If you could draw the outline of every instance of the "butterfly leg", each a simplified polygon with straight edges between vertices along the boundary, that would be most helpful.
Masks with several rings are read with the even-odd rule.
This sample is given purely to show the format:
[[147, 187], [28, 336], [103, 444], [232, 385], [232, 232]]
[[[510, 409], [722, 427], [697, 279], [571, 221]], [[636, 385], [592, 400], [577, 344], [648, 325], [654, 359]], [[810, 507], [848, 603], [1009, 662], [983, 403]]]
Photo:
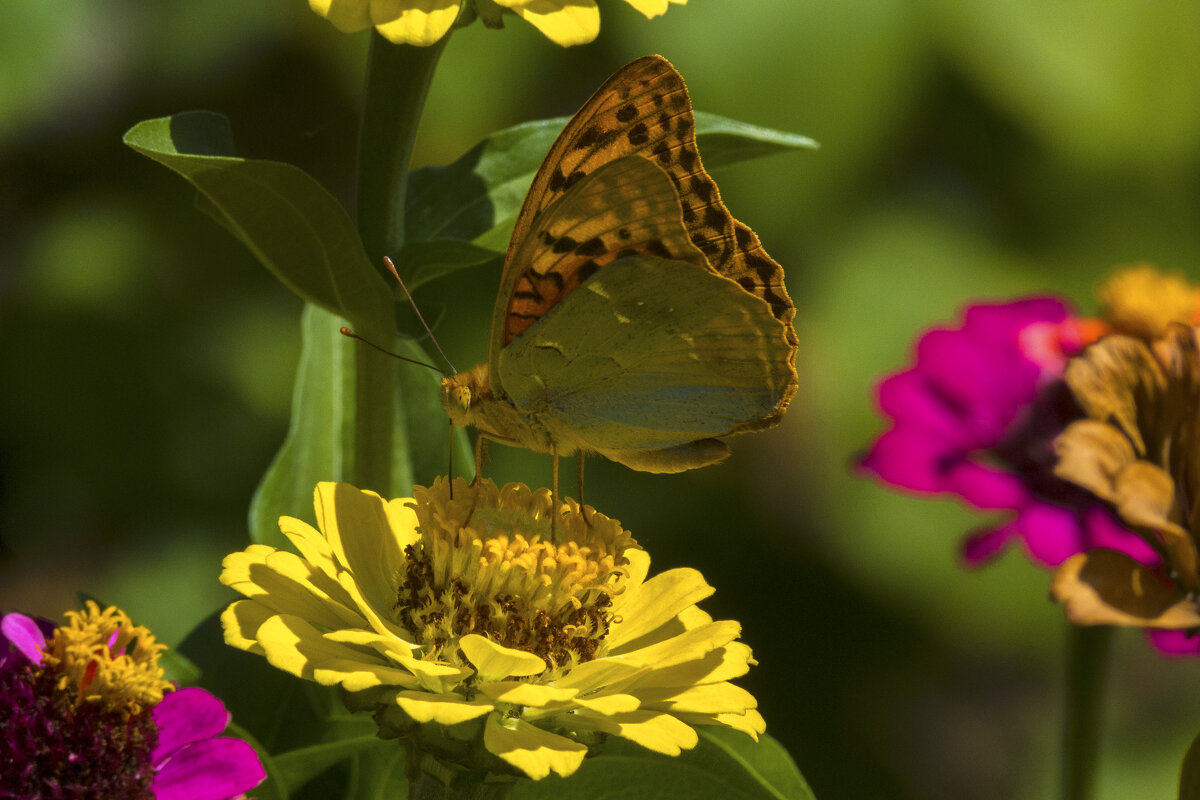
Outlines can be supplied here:
[[578, 498], [580, 510], [586, 524], [590, 527], [591, 523], [587, 512], [587, 508], [584, 503], [584, 464], [585, 454], [582, 448], [579, 453], [578, 461], [577, 484]]
[[454, 433], [455, 425], [451, 423], [448, 429], [448, 447], [447, 451], [448, 457], [447, 479], [449, 483], [449, 491], [450, 499], [453, 500], [454, 474]]
[[559, 459], [556, 445], [552, 445], [551, 451], [552, 459], [552, 503], [551, 526], [551, 540], [556, 542], [556, 532], [557, 520], [561, 512], [559, 489]]
[[487, 459], [488, 448], [487, 444], [488, 438], [481, 433], [476, 437], [475, 450], [475, 474], [471, 482], [472, 487], [481, 479], [483, 467]]

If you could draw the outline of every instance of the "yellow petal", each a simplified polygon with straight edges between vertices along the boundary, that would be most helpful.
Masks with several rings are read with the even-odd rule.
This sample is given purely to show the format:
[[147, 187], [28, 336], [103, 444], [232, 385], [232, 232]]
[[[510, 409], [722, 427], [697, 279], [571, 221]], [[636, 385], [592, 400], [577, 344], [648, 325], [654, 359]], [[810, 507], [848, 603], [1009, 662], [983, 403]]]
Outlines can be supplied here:
[[356, 583], [372, 608], [390, 608], [395, 601], [394, 575], [400, 574], [405, 562], [403, 546], [410, 543], [416, 535], [414, 531], [393, 531], [385, 502], [379, 495], [342, 483], [322, 482], [316, 487], [314, 504], [318, 523], [333, 551], [334, 556], [344, 568], [355, 576]]
[[264, 651], [257, 639], [257, 633], [262, 624], [273, 615], [272, 611], [258, 603], [247, 600], [242, 600], [233, 603], [222, 612], [221, 619], [225, 641], [228, 645], [263, 656]]
[[581, 694], [628, 681], [643, 673], [647, 672], [650, 668], [639, 663], [632, 663], [619, 658], [601, 658], [578, 665], [556, 682], [558, 686], [577, 688]]
[[225, 557], [220, 581], [251, 599], [277, 611], [285, 611], [306, 617], [316, 624], [330, 628], [362, 626], [363, 620], [348, 603], [349, 599], [337, 584], [329, 580], [325, 574], [310, 567], [294, 554], [259, 545]]
[[355, 576], [345, 571], [339, 577], [341, 585], [347, 596], [349, 604], [358, 612], [365, 621], [364, 627], [369, 627], [377, 632], [391, 636], [401, 640], [408, 641], [412, 636], [411, 632], [382, 615], [367, 599], [359, 589]]
[[[652, 18], [664, 14], [668, 7], [668, 0], [626, 0], [627, 3], [648, 18]], [[674, 1], [679, 2], [679, 0]]]
[[481, 684], [479, 688], [482, 694], [494, 701], [538, 708], [554, 704], [561, 704], [574, 698], [579, 691], [571, 688], [559, 688], [544, 684], [538, 684], [516, 681], [503, 681]]
[[541, 657], [529, 652], [506, 647], [492, 641], [486, 637], [476, 634], [468, 634], [460, 639], [459, 646], [473, 666], [482, 681], [498, 681], [510, 676], [520, 677], [538, 675], [546, 670], [546, 663]]
[[1057, 570], [1052, 581], [1051, 594], [1056, 601], [1064, 604], [1068, 620], [1079, 625], [1115, 625], [1169, 629], [1184, 629], [1200, 625], [1200, 611], [1195, 602], [1184, 598], [1174, 586], [1166, 585], [1150, 570], [1122, 553], [1099, 549], [1071, 556]]
[[581, 711], [573, 716], [573, 721], [581, 728], [596, 730], [630, 740], [652, 751], [671, 756], [679, 755], [682, 750], [690, 750], [698, 743], [698, 737], [694, 729], [671, 714], [645, 710], [638, 710], [614, 716], [604, 716]]
[[459, 13], [460, 0], [373, 0], [371, 8], [372, 18], [379, 33], [394, 44], [404, 44], [420, 46], [429, 46], [440, 40], [450, 29]]
[[493, 710], [494, 706], [486, 701], [476, 699], [468, 701], [463, 696], [456, 693], [435, 693], [405, 690], [396, 695], [395, 702], [410, 717], [418, 723], [433, 723], [441, 725], [454, 725], [481, 717]]
[[752, 657], [750, 647], [740, 642], [731, 642], [723, 647], [706, 653], [703, 657], [669, 667], [648, 671], [629, 683], [625, 690], [639, 692], [653, 688], [682, 687], [725, 681], [740, 677], [748, 672]]
[[553, 772], [564, 777], [576, 771], [587, 753], [587, 746], [536, 727], [520, 719], [508, 718], [501, 720], [495, 712], [489, 716], [484, 732], [484, 745], [487, 750], [534, 779], [542, 779]]
[[707, 624], [630, 652], [623, 653], [612, 657], [628, 663], [641, 665], [655, 669], [663, 669], [705, 657], [709, 652], [723, 647], [737, 638], [740, 632], [740, 624], [735, 621], [726, 620]]
[[468, 668], [455, 667], [448, 664], [414, 658], [410, 655], [402, 653], [396, 653], [394, 658], [416, 677], [422, 687], [428, 691], [437, 694], [448, 693], [474, 673]]
[[257, 637], [270, 664], [294, 675], [325, 685], [340, 685], [348, 691], [353, 692], [384, 685], [408, 687], [418, 683], [410, 671], [389, 666], [377, 654], [364, 652], [352, 646], [329, 641], [319, 631], [302, 619], [289, 615], [276, 615], [267, 620], [258, 628]]
[[626, 583], [627, 591], [639, 586], [647, 580], [650, 564], [650, 558], [648, 553], [641, 549], [628, 549], [624, 554], [628, 562], [625, 568], [629, 574]]
[[349, 33], [363, 30], [371, 26], [371, 22], [367, 0], [309, 0], [310, 8], [319, 15], [326, 18], [341, 32]]
[[705, 725], [716, 725], [740, 731], [750, 736], [757, 742], [758, 735], [764, 733], [766, 729], [765, 721], [757, 710], [751, 709], [742, 714], [723, 713], [713, 715], [673, 712], [680, 720], [694, 726]]
[[555, 43], [564, 46], [584, 44], [594, 40], [599, 31], [600, 23], [599, 9], [593, 0], [496, 0], [497, 4], [508, 8], [535, 27]]
[[307, 523], [297, 518], [282, 516], [279, 520], [279, 528], [300, 554], [302, 558], [320, 569], [331, 577], [335, 577], [338, 570], [333, 551], [324, 535]]
[[576, 697], [574, 703], [583, 708], [601, 715], [607, 716], [631, 712], [639, 708], [640, 700], [633, 695], [621, 693], [615, 693], [604, 695], [593, 695], [586, 697]]
[[326, 632], [324, 635], [326, 639], [333, 642], [357, 645], [371, 648], [382, 654], [394, 651], [398, 653], [409, 653], [420, 646], [415, 643], [397, 638], [388, 634], [364, 629], [340, 629]]
[[643, 708], [648, 709], [682, 713], [720, 714], [725, 713], [742, 714], [757, 707], [757, 700], [745, 689], [727, 682], [689, 687], [678, 691], [667, 689], [639, 692]]
[[619, 654], [637, 646], [637, 640], [667, 623], [688, 608], [712, 594], [713, 590], [698, 571], [688, 568], [678, 568], [660, 574], [639, 586], [633, 586], [615, 600], [613, 611], [619, 621], [611, 626], [607, 640], [612, 654]]

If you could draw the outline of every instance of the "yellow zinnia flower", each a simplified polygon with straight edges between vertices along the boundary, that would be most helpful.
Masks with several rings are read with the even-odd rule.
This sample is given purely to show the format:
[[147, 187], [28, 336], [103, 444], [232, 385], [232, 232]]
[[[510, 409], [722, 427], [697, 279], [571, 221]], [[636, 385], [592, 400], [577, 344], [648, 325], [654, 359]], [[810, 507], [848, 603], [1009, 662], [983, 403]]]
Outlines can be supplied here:
[[[373, 26], [392, 43], [427, 46], [439, 41], [450, 29], [463, 11], [463, 0], [309, 0], [311, 8], [344, 32], [356, 32]], [[503, 12], [515, 13], [556, 43], [565, 46], [590, 42], [597, 36], [600, 24], [599, 11], [594, 0], [467, 0], [466, 14], [475, 13], [490, 27], [500, 27]], [[664, 14], [670, 4], [685, 4], [687, 0], [625, 0], [648, 19]]]
[[227, 644], [264, 655], [272, 665], [317, 683], [342, 686], [352, 709], [371, 709], [384, 737], [397, 737], [436, 761], [483, 772], [540, 778], [574, 773], [591, 745], [611, 733], [657, 752], [674, 755], [698, 743], [692, 724], [724, 725], [756, 737], [766, 728], [752, 695], [730, 683], [754, 662], [735, 621], [715, 621], [694, 604], [713, 592], [695, 569], [674, 569], [647, 579], [650, 558], [615, 520], [568, 500], [555, 506], [549, 491], [482, 481], [475, 485], [438, 479], [431, 488], [415, 487], [414, 498], [388, 500], [345, 484], [319, 483], [314, 495], [319, 530], [297, 519], [282, 517], [279, 525], [301, 555], [258, 544], [226, 557], [221, 580], [247, 597], [231, 605], [222, 616]]

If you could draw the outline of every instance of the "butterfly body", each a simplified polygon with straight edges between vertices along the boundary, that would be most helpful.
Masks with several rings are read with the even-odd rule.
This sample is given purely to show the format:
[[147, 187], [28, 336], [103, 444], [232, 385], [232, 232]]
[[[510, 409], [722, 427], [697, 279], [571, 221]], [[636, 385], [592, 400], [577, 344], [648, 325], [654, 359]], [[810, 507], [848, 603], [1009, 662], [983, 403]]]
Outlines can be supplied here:
[[475, 426], [485, 438], [556, 455], [591, 451], [644, 472], [676, 472], [717, 462], [729, 453], [723, 437], [776, 424], [796, 391], [794, 308], [784, 289], [782, 270], [762, 249], [755, 234], [729, 214], [696, 151], [690, 102], [678, 73], [663, 59], [653, 56], [637, 60], [614, 75], [567, 125], [539, 171], [515, 225], [494, 310], [489, 362], [443, 380], [443, 402], [453, 423]]

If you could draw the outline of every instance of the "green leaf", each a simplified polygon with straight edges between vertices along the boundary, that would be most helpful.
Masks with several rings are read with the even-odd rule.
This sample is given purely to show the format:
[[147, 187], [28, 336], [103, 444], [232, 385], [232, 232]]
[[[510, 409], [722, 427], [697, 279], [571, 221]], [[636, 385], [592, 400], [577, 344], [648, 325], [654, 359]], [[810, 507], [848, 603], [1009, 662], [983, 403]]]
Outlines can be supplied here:
[[[557, 118], [521, 124], [493, 134], [450, 165], [419, 169], [410, 176], [407, 210], [407, 231], [409, 243], [448, 240], [468, 242], [497, 254], [504, 253], [515, 220], [536, 171], [568, 118]], [[701, 155], [708, 170], [720, 169], [740, 162], [798, 148], [815, 148], [813, 139], [741, 123], [711, 114], [696, 112], [696, 133]], [[442, 272], [456, 267], [450, 263], [439, 264]]]
[[1182, 763], [1179, 783], [1178, 800], [1200, 800], [1200, 733], [1194, 738], [1185, 755]]
[[378, 739], [376, 726], [365, 713], [351, 725], [345, 725], [342, 730], [343, 736], [334, 735], [332, 729], [328, 740], [273, 756], [281, 783], [293, 792], [338, 763], [362, 756], [375, 761], [399, 760], [401, 778], [404, 773], [404, 748], [394, 740], [385, 741]]
[[665, 800], [672, 798], [720, 797], [724, 800], [814, 800], [815, 796], [785, 750], [770, 736], [761, 736], [757, 743], [741, 732], [702, 726], [697, 747], [676, 757], [663, 756], [614, 737], [609, 739], [601, 754], [587, 759], [572, 777], [520, 782], [512, 794], [513, 800], [566, 800], [571, 797], [592, 800]]
[[[356, 481], [350, 471], [354, 443], [346, 440], [361, 421], [355, 419], [356, 370], [361, 369], [362, 358], [374, 358], [378, 379], [389, 384], [371, 397], [389, 396], [392, 408], [382, 410], [383, 425], [390, 424], [390, 486], [368, 487], [392, 497], [411, 496], [413, 483], [429, 484], [436, 475], [445, 474], [451, 439], [449, 423], [440, 402], [440, 375], [427, 368], [377, 354], [364, 344], [347, 339], [338, 332], [343, 321], [323, 309], [307, 305], [302, 318], [302, 345], [288, 435], [256, 491], [250, 509], [251, 540], [279, 547], [290, 547], [277, 529], [279, 516], [288, 515], [313, 522], [313, 490], [319, 481], [336, 480]], [[377, 343], [407, 357], [428, 362], [430, 358], [413, 340], [394, 338]], [[463, 430], [454, 431], [455, 458], [465, 465], [473, 461]], [[369, 436], [383, 436], [379, 428], [363, 432]]]
[[393, 290], [367, 259], [353, 222], [334, 197], [302, 169], [281, 162], [236, 158], [228, 121], [217, 113], [198, 111], [140, 122], [126, 133], [123, 140], [129, 147], [169, 168], [190, 182], [203, 197], [197, 203], [245, 244], [257, 258], [291, 290], [306, 300], [352, 321], [359, 331], [373, 336], [392, 335]]
[[434, 241], [409, 243], [404, 246], [393, 260], [402, 275], [410, 293], [422, 285], [451, 272], [464, 268], [482, 265], [500, 259], [500, 255], [496, 251], [463, 241], [444, 239]]

